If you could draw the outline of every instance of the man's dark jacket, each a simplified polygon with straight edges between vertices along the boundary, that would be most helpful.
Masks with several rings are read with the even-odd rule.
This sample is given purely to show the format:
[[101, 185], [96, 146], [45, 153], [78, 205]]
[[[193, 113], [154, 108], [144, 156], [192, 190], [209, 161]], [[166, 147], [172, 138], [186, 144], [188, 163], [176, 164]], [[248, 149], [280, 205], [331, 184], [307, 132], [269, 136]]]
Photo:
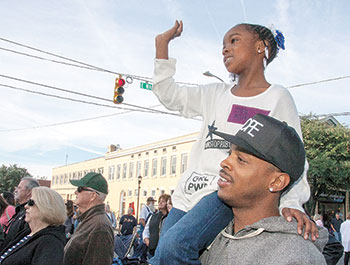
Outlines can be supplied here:
[[114, 237], [112, 225], [105, 213], [104, 204], [99, 204], [82, 213], [78, 218], [80, 222], [75, 232], [65, 247], [63, 265], [102, 265], [106, 264], [107, 265], [112, 264], [114, 253]]

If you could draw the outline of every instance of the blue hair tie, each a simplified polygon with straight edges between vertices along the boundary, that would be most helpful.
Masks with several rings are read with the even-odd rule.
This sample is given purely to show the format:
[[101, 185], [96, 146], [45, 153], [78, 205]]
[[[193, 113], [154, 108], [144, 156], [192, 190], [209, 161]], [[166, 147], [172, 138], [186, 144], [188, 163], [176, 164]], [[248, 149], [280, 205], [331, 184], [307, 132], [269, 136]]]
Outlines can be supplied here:
[[275, 40], [277, 44], [278, 48], [280, 48], [284, 50], [285, 50], [285, 38], [282, 32], [278, 30], [275, 30], [274, 34]]

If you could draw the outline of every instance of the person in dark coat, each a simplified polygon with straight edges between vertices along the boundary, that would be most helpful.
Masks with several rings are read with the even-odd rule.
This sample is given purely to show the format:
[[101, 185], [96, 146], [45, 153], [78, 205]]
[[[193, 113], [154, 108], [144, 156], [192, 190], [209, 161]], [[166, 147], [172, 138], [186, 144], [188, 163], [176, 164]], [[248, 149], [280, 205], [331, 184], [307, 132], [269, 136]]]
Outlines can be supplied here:
[[58, 265], [62, 264], [65, 244], [66, 243], [64, 222], [66, 218], [66, 214], [64, 202], [62, 198], [57, 192], [46, 187], [37, 187], [32, 189], [32, 195], [25, 206], [26, 212], [25, 220], [31, 231], [27, 235], [25, 230], [19, 233], [16, 238], [7, 245], [0, 254], [0, 264], [5, 265], [23, 265], [27, 264], [44, 265]]
[[151, 216], [147, 222], [146, 225], [145, 229], [143, 232], [143, 238], [144, 242], [147, 246], [148, 247], [149, 257], [153, 257], [155, 252], [155, 250], [158, 244], [160, 234], [163, 224], [164, 221], [167, 216], [169, 211], [168, 208], [168, 203], [172, 204], [171, 203], [171, 196], [167, 194], [163, 194], [159, 197], [158, 204], [159, 211]]
[[15, 190], [15, 199], [18, 204], [15, 210], [15, 213], [9, 221], [7, 226], [5, 229], [5, 234], [6, 232], [5, 238], [2, 244], [1, 243], [0, 251], [4, 250], [5, 247], [19, 235], [25, 233], [25, 235], [29, 234], [30, 230], [28, 225], [25, 220], [25, 206], [27, 201], [31, 198], [32, 194], [32, 189], [39, 186], [39, 183], [34, 178], [28, 177], [23, 177]]
[[108, 192], [108, 184], [105, 178], [99, 173], [90, 172], [79, 180], [70, 180], [71, 184], [78, 188], [75, 192], [76, 198], [73, 203], [78, 206], [80, 214], [77, 218], [80, 222], [76, 230], [65, 247], [64, 254], [63, 265], [108, 265], [112, 264], [114, 254], [113, 250], [114, 246], [114, 238], [112, 225], [105, 212], [105, 207], [104, 202]]

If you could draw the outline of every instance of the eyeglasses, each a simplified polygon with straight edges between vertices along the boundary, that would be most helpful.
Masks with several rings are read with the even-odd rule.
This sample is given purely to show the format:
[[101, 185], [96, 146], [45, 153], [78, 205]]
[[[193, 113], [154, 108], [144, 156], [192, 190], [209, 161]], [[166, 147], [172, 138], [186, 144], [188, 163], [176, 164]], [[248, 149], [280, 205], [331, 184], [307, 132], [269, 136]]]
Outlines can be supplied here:
[[31, 207], [35, 205], [35, 201], [31, 199], [30, 198], [27, 202], [27, 205]]
[[79, 193], [83, 191], [88, 191], [97, 193], [99, 196], [99, 192], [95, 191], [96, 190], [89, 189], [85, 187], [80, 186], [77, 188], [77, 192]]

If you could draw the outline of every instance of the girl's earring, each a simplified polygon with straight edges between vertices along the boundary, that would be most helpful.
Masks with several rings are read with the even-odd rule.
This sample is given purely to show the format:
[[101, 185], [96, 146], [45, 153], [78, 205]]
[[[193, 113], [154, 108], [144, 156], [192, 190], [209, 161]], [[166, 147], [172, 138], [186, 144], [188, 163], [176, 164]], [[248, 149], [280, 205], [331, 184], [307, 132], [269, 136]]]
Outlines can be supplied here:
[[270, 192], [273, 192], [273, 188], [271, 186], [269, 189]]
[[259, 48], [258, 51], [259, 55], [261, 52], [261, 50]]
[[263, 59], [263, 66], [265, 70], [267, 66], [267, 60], [265, 56]]

